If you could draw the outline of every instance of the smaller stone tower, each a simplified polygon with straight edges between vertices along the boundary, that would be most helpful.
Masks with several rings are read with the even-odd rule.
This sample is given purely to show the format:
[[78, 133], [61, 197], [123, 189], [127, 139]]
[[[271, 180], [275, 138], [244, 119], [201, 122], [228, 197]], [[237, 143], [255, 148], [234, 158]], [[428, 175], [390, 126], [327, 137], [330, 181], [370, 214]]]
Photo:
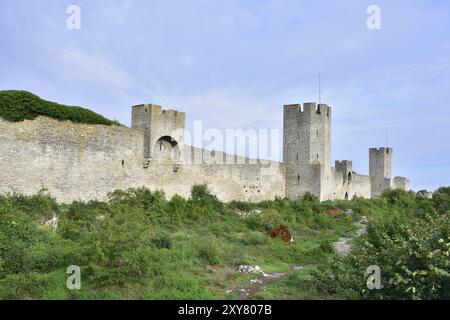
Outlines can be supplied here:
[[344, 183], [350, 184], [352, 180], [353, 171], [352, 170], [352, 161], [350, 160], [344, 160], [340, 161], [335, 161], [335, 171], [340, 173], [342, 175]]
[[386, 148], [369, 148], [369, 173], [371, 180], [371, 197], [378, 197], [382, 194], [384, 190], [389, 189], [393, 187], [392, 170], [393, 148]]
[[132, 128], [140, 129], [144, 129], [144, 157], [148, 164], [151, 160], [178, 162], [180, 161], [182, 147], [184, 143], [185, 117], [185, 113], [174, 110], [162, 110], [162, 107], [154, 104], [144, 104], [132, 107]]

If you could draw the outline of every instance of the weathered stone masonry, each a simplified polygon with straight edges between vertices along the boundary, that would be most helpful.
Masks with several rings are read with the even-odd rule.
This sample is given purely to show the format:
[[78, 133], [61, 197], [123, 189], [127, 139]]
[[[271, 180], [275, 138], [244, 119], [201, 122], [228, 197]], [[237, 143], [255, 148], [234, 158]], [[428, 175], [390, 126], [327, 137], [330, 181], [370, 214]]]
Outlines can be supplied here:
[[132, 128], [111, 126], [78, 124], [40, 117], [32, 121], [14, 122], [0, 120], [0, 193], [10, 193], [35, 194], [44, 188], [61, 202], [69, 202], [75, 200], [107, 199], [107, 193], [119, 189], [144, 186], [153, 190], [162, 189], [169, 197], [175, 194], [188, 197], [194, 184], [205, 183], [220, 200], [262, 201], [277, 197], [300, 198], [308, 191], [319, 196], [321, 200], [332, 199], [349, 199], [354, 196], [369, 197], [379, 196], [383, 190], [394, 187], [409, 190], [409, 180], [402, 177], [392, 178], [392, 148], [370, 149], [370, 176], [360, 175], [352, 171], [352, 162], [348, 160], [338, 161], [331, 168], [331, 107], [310, 103], [302, 105], [289, 105], [284, 107], [284, 163], [243, 158], [218, 151], [214, 152], [184, 145], [185, 113], [172, 110], [164, 110], [159, 106], [149, 104], [134, 106], [132, 112]]

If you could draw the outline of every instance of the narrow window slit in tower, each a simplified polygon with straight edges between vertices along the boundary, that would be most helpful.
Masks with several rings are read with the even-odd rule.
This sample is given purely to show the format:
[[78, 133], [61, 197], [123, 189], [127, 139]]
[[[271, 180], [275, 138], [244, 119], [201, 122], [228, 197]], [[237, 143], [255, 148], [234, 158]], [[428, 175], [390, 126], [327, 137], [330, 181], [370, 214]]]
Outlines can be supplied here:
[[122, 166], [124, 166], [125, 162], [123, 159], [121, 162]]

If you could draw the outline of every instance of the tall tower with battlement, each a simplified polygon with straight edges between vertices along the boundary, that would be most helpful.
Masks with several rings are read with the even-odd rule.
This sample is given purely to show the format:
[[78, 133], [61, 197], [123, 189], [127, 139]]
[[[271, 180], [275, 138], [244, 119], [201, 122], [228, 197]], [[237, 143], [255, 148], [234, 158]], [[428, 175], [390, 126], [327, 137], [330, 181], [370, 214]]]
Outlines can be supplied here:
[[316, 105], [316, 103], [307, 103], [302, 104], [284, 105], [284, 119], [283, 126], [284, 130], [283, 139], [283, 161], [286, 166], [286, 196], [291, 199], [300, 199], [308, 191], [318, 196], [321, 200], [326, 198], [332, 190], [328, 190], [332, 185], [331, 160], [331, 108], [324, 104]]
[[371, 180], [371, 197], [379, 197], [383, 192], [385, 190], [393, 187], [394, 183], [392, 174], [393, 148], [386, 148], [369, 148], [369, 173]]
[[178, 162], [180, 158], [180, 154], [184, 141], [185, 119], [185, 113], [174, 110], [163, 110], [161, 106], [150, 104], [137, 105], [132, 107], [132, 128], [141, 129], [145, 129], [144, 142], [144, 153], [143, 157], [148, 161], [153, 160], [161, 161]]

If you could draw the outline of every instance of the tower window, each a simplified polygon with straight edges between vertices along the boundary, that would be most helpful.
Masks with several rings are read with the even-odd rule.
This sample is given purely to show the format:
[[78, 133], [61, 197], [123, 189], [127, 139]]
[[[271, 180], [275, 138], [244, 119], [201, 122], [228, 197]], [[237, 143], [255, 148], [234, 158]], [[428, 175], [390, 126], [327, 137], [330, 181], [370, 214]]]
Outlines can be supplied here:
[[124, 166], [125, 162], [123, 159], [121, 162], [122, 166]]
[[319, 134], [319, 130], [316, 131], [316, 135], [318, 138]]
[[298, 153], [296, 157], [297, 161], [299, 160], [299, 156]]
[[298, 180], [300, 180], [300, 175], [298, 173]]

